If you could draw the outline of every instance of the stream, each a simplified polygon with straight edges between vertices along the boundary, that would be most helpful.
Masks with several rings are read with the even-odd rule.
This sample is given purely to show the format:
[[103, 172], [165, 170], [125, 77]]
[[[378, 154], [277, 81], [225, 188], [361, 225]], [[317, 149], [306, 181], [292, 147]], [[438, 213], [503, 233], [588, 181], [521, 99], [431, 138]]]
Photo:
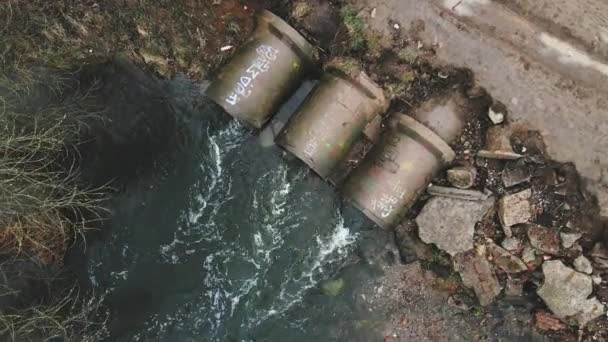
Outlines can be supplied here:
[[[343, 200], [334, 187], [319, 178], [302, 163], [237, 122], [201, 96], [201, 86], [180, 77], [165, 84], [181, 119], [188, 126], [193, 142], [185, 151], [176, 151], [170, 163], [159, 162], [148, 176], [139, 178], [111, 202], [112, 216], [102, 237], [87, 247], [86, 278], [96, 292], [106, 294], [112, 313], [108, 326], [111, 341], [331, 341], [379, 341], [383, 339], [382, 331], [383, 313], [371, 313], [365, 294], [375, 280], [382, 276], [382, 264], [387, 263], [386, 248], [392, 238]], [[283, 117], [294, 111], [311, 85], [301, 90], [281, 110]]]

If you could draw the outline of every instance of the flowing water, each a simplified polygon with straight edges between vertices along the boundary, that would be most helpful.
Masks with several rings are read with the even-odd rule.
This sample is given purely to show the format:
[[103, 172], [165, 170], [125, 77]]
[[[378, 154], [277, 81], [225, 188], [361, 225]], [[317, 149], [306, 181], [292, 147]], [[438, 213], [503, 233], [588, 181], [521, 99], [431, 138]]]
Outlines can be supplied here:
[[[113, 341], [309, 341], [314, 338], [320, 341], [340, 340], [359, 341], [381, 340], [379, 328], [382, 317], [370, 317], [369, 308], [360, 300], [362, 287], [380, 275], [378, 261], [388, 238], [357, 211], [344, 202], [333, 187], [316, 176], [308, 168], [276, 146], [261, 142], [257, 135], [230, 118], [212, 105], [200, 100], [199, 88], [182, 80], [168, 84], [180, 116], [192, 128], [189, 133], [195, 141], [186, 153], [176, 153], [170, 166], [159, 164], [149, 177], [140, 179], [115, 200], [106, 236], [88, 248], [87, 279], [98, 292], [107, 294], [113, 313], [109, 326]], [[321, 289], [330, 280], [335, 291]], [[293, 111], [293, 103], [283, 110]]]

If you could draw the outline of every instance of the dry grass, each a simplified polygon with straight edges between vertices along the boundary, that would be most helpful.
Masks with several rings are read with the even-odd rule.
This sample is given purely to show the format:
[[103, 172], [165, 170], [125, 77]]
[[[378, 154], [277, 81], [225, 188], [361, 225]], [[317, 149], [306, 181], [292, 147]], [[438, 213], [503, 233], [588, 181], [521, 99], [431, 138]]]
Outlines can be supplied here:
[[[48, 263], [60, 263], [69, 244], [87, 229], [90, 221], [99, 219], [100, 202], [103, 198], [104, 189], [93, 189], [84, 187], [79, 182], [77, 147], [81, 125], [100, 114], [85, 107], [89, 91], [67, 96], [61, 93], [61, 83], [41, 86], [42, 80], [35, 77], [30, 73], [16, 71], [12, 77], [4, 76], [0, 79], [0, 252], [16, 255], [26, 254]], [[27, 97], [44, 88], [51, 103], [38, 107], [25, 105]]]

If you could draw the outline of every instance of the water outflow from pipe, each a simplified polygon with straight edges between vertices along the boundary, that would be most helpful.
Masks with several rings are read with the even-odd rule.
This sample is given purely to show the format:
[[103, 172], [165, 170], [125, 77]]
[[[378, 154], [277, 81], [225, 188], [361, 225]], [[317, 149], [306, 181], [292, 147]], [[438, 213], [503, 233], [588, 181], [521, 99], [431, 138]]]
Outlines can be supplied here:
[[299, 87], [301, 83], [315, 68], [315, 48], [302, 37], [297, 31], [275, 15], [267, 11], [262, 11], [258, 17], [258, 24], [250, 39], [242, 46], [228, 64], [221, 69], [220, 73], [207, 90], [207, 95], [233, 117], [242, 121], [255, 128], [261, 128], [278, 109], [283, 102]]
[[[207, 103], [192, 105], [188, 102], [200, 96], [183, 81], [170, 81], [171, 97], [186, 103], [178, 106], [180, 118], [189, 120], [190, 135], [196, 138], [189, 150], [171, 157], [175, 162], [170, 165], [158, 164], [153, 176], [140, 179], [117, 198], [112, 207], [113, 216], [107, 224], [106, 238], [88, 247], [87, 278], [98, 293], [107, 292], [113, 315], [111, 341], [284, 341], [303, 342], [313, 340], [326, 341], [336, 337], [352, 341], [379, 340], [381, 335], [369, 324], [380, 326], [386, 318], [382, 313], [371, 313], [359, 287], [375, 280], [376, 258], [382, 259], [386, 242], [372, 224], [355, 209], [345, 206], [333, 188], [300, 163], [291, 163], [285, 157], [285, 152], [277, 146], [262, 146], [256, 135], [213, 104]], [[338, 295], [326, 295], [321, 290], [323, 281], [336, 278], [344, 280], [344, 287]], [[352, 255], [356, 250], [358, 255], [370, 255], [366, 259]]]
[[460, 134], [465, 126], [467, 113], [465, 107], [464, 97], [457, 91], [446, 97], [430, 100], [423, 104], [412, 113], [412, 117], [395, 112], [389, 120], [389, 130], [383, 134], [379, 143], [375, 145], [363, 161], [348, 178], [342, 192], [357, 207], [381, 227], [390, 228], [401, 220], [420, 195], [425, 190], [439, 170], [449, 164], [455, 157], [455, 153], [448, 144]]

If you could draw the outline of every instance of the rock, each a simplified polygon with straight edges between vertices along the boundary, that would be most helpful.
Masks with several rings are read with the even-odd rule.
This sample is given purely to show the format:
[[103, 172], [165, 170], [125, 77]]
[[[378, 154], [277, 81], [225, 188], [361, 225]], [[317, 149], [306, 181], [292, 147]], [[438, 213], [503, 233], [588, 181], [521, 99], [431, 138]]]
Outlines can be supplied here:
[[338, 30], [340, 21], [338, 13], [334, 5], [330, 1], [316, 0], [301, 0], [293, 2], [291, 16], [297, 22], [298, 26], [302, 28], [316, 40], [318, 41], [323, 48], [327, 48], [335, 38]]
[[525, 263], [520, 259], [506, 250], [505, 250], [490, 240], [486, 242], [487, 250], [489, 254], [492, 258], [493, 263], [500, 269], [507, 273], [517, 273], [527, 271], [528, 269]]
[[339, 279], [331, 280], [327, 281], [322, 284], [321, 289], [322, 293], [328, 296], [330, 296], [334, 297], [339, 295], [343, 290], [345, 286], [345, 281], [341, 278], [337, 278]]
[[534, 224], [530, 224], [526, 226], [527, 230], [527, 234], [531, 245], [538, 250], [548, 254], [554, 255], [558, 253], [560, 248], [560, 238], [558, 232], [554, 229], [544, 227], [539, 225]]
[[484, 201], [488, 199], [491, 195], [489, 193], [485, 193], [478, 191], [439, 186], [435, 185], [432, 185], [427, 188], [427, 193], [434, 196], [438, 196], [458, 199], [472, 201]]
[[492, 107], [490, 107], [488, 112], [488, 116], [492, 123], [496, 125], [497, 124], [504, 122], [505, 116], [503, 113], [494, 110], [494, 106]]
[[495, 126], [487, 130], [486, 137], [486, 146], [478, 152], [477, 156], [484, 158], [498, 159], [515, 160], [523, 157], [523, 155], [516, 153], [511, 146], [510, 138], [512, 134], [512, 128], [509, 126]]
[[517, 193], [506, 195], [499, 200], [499, 218], [502, 224], [506, 236], [511, 237], [512, 235], [511, 226], [523, 223], [527, 223], [532, 217], [530, 199], [532, 195], [531, 188]]
[[591, 277], [575, 271], [568, 267], [558, 260], [551, 261], [546, 261], [543, 265], [544, 282], [537, 292], [553, 313], [561, 319], [578, 325], [583, 326], [590, 321], [604, 314], [605, 308], [595, 297], [589, 299], [593, 289], [593, 285]]
[[506, 188], [508, 188], [529, 181], [531, 178], [531, 172], [528, 166], [521, 160], [517, 160], [519, 161], [508, 162], [502, 172], [501, 177]]
[[565, 248], [567, 249], [572, 247], [576, 241], [577, 241], [582, 237], [582, 233], [566, 233], [562, 232], [561, 234], [560, 232], [561, 245]]
[[567, 325], [565, 324], [556, 317], [544, 311], [540, 311], [535, 313], [535, 325], [539, 330], [548, 331], [557, 331], [562, 330], [567, 328]]
[[505, 294], [506, 296], [515, 297], [521, 297], [523, 294], [523, 288], [524, 282], [523, 280], [509, 277], [506, 282], [505, 290]]
[[447, 171], [447, 178], [450, 183], [454, 186], [461, 189], [466, 189], [470, 188], [474, 185], [477, 175], [477, 171], [475, 167], [456, 167]]
[[537, 258], [536, 251], [532, 246], [528, 245], [526, 245], [523, 250], [522, 253], [522, 261], [528, 265], [528, 267], [535, 267], [539, 266], [539, 262], [540, 258]]
[[419, 229], [419, 236], [423, 242], [430, 244], [434, 244], [440, 249], [448, 253], [453, 256], [459, 253], [468, 251], [473, 248], [473, 240], [475, 225], [494, 204], [494, 199], [491, 198], [483, 202], [474, 202], [441, 197], [434, 197], [429, 200], [416, 219]]
[[505, 249], [511, 252], [517, 251], [521, 248], [522, 242], [518, 238], [512, 237], [511, 238], [507, 238], [505, 239], [501, 242], [501, 246]]
[[591, 262], [585, 256], [581, 255], [574, 260], [573, 265], [577, 271], [587, 274], [592, 274], [593, 272], [593, 268]]
[[604, 271], [608, 270], [608, 250], [600, 243], [596, 243], [591, 253], [593, 264], [597, 269]]
[[477, 251], [474, 250], [456, 255], [454, 259], [455, 269], [459, 272], [464, 285], [469, 288], [473, 289], [481, 305], [484, 306], [491, 304], [501, 291], [500, 285], [496, 277], [493, 272], [490, 264], [486, 258], [485, 249], [481, 248]]

